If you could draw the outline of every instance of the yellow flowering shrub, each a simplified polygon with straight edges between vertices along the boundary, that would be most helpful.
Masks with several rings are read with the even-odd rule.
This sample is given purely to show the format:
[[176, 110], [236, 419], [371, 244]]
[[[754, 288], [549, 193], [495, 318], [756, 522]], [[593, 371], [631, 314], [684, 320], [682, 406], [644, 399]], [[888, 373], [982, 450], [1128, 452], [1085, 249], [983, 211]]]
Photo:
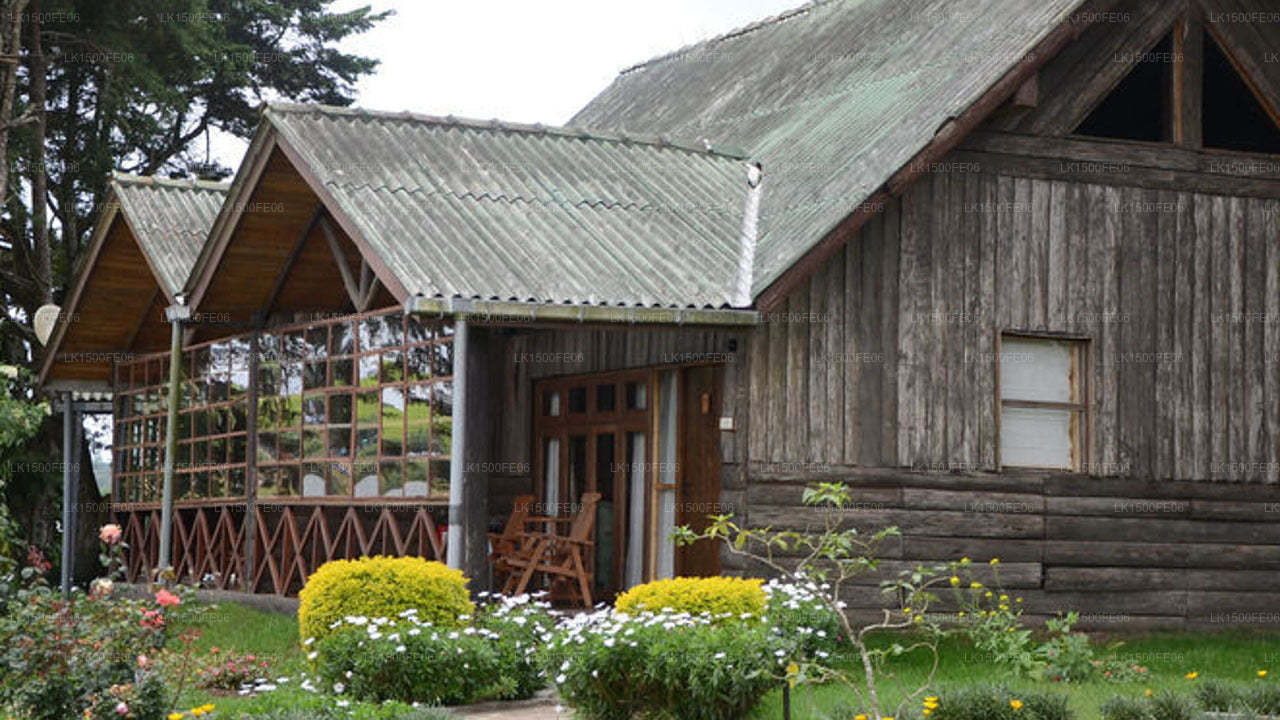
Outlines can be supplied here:
[[415, 609], [419, 620], [443, 627], [461, 627], [467, 623], [459, 617], [472, 615], [475, 609], [467, 590], [468, 580], [460, 570], [451, 569], [440, 563], [413, 557], [397, 558], [379, 556], [348, 560], [338, 560], [325, 563], [311, 576], [299, 594], [300, 603], [298, 613], [300, 633], [304, 643], [311, 638], [318, 640], [330, 632], [330, 625], [346, 616], [381, 617], [394, 618], [403, 611]]
[[746, 579], [735, 577], [680, 577], [649, 582], [635, 587], [619, 596], [615, 606], [617, 611], [630, 614], [636, 614], [644, 611], [661, 612], [665, 609], [693, 614], [728, 615], [736, 617], [746, 613], [756, 616], [764, 615], [766, 600], [761, 579]]

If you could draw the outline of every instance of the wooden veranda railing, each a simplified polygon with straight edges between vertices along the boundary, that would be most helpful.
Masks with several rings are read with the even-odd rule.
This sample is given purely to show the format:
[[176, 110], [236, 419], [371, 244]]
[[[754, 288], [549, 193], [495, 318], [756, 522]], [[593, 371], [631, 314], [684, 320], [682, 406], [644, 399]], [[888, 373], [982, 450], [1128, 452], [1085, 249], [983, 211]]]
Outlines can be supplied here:
[[[245, 521], [248, 510], [246, 503], [220, 503], [175, 508], [173, 532], [173, 561], [176, 574], [182, 580], [214, 588], [293, 595], [303, 586], [310, 574], [326, 561], [374, 555], [413, 556], [444, 561], [445, 549], [429, 504], [336, 505], [332, 504], [282, 504], [260, 505], [253, 510], [253, 533]], [[158, 557], [160, 508], [136, 508], [116, 511], [130, 550], [127, 555], [126, 578], [133, 583], [150, 579]], [[253, 538], [252, 567], [246, 567], [250, 555], [249, 538]]]

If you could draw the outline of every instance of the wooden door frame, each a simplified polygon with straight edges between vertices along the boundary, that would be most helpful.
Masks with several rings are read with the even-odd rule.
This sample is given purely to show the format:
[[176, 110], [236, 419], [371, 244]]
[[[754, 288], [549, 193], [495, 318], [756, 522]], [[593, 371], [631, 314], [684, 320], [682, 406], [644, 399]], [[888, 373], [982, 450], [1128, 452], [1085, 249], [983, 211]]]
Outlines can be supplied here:
[[[642, 580], [647, 582], [656, 578], [659, 491], [665, 488], [657, 483], [657, 471], [661, 462], [661, 402], [660, 383], [663, 372], [676, 372], [676, 402], [681, 403], [685, 370], [703, 367], [724, 367], [722, 360], [653, 365], [638, 368], [558, 375], [532, 380], [532, 409], [533, 491], [540, 501], [545, 502], [546, 477], [543, 446], [546, 439], [552, 437], [563, 438], [560, 449], [561, 487], [563, 491], [568, 464], [568, 436], [599, 434], [601, 421], [595, 408], [594, 387], [610, 377], [622, 391], [616, 401], [620, 407], [625, 405], [625, 384], [628, 379], [644, 379], [646, 386], [646, 408], [623, 421], [603, 421], [605, 425], [614, 427], [615, 443], [621, 443], [624, 458], [626, 432], [642, 431], [647, 434], [645, 457], [635, 461], [647, 463], [645, 478], [642, 568]], [[578, 384], [588, 385], [587, 411], [578, 419], [569, 421], [567, 388]], [[563, 388], [560, 420], [547, 423], [543, 415], [543, 396], [546, 389], [555, 387]], [[630, 543], [635, 539], [629, 537], [629, 506], [625, 512], [618, 512], [618, 480], [615, 472], [615, 537]], [[685, 422], [683, 408], [678, 406], [676, 414], [677, 463], [685, 451]], [[587, 451], [589, 472], [594, 472], [595, 447], [589, 441]], [[680, 477], [671, 487], [677, 494], [677, 508], [680, 501]], [[621, 483], [624, 498], [629, 490], [629, 483], [624, 473]], [[643, 412], [643, 424], [632, 426], [631, 420], [639, 420]], [[625, 574], [625, 553], [619, 553], [622, 565]], [[562, 497], [559, 502], [575, 502]], [[583, 492], [590, 492], [591, 488], [584, 486]], [[619, 546], [615, 540], [615, 554]]]

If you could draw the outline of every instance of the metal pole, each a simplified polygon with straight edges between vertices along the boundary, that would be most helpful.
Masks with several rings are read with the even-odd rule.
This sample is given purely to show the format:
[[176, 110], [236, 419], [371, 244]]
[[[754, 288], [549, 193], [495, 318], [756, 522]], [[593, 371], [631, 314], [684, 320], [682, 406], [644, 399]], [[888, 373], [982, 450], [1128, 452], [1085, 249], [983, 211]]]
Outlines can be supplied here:
[[448, 532], [446, 552], [447, 563], [450, 568], [461, 569], [464, 561], [464, 494], [466, 443], [467, 371], [468, 325], [465, 316], [458, 314], [455, 321], [453, 348], [453, 386], [452, 435], [448, 521]]
[[74, 424], [74, 415], [72, 393], [68, 391], [63, 394], [63, 441], [62, 445], [63, 467], [62, 548], [61, 577], [61, 589], [64, 595], [70, 595], [72, 577], [72, 567], [74, 560], [74, 536], [73, 525], [75, 480], [72, 470], [72, 460]]
[[791, 720], [790, 683], [789, 681], [783, 686], [783, 716], [784, 720]]
[[171, 567], [172, 541], [173, 492], [179, 405], [179, 391], [182, 348], [182, 321], [189, 317], [190, 311], [178, 297], [178, 304], [166, 308], [166, 316], [171, 325], [171, 337], [167, 418], [163, 472], [162, 507], [157, 570], [166, 571]]

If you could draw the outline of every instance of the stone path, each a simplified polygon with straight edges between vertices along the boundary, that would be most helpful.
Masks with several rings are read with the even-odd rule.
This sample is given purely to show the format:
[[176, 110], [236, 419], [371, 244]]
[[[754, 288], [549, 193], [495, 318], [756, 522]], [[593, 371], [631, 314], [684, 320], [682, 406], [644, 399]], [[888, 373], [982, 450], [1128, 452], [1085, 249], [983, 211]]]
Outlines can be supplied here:
[[483, 703], [453, 710], [454, 714], [468, 720], [570, 720], [572, 714], [566, 709], [557, 714], [555, 699], [544, 697], [523, 701]]

